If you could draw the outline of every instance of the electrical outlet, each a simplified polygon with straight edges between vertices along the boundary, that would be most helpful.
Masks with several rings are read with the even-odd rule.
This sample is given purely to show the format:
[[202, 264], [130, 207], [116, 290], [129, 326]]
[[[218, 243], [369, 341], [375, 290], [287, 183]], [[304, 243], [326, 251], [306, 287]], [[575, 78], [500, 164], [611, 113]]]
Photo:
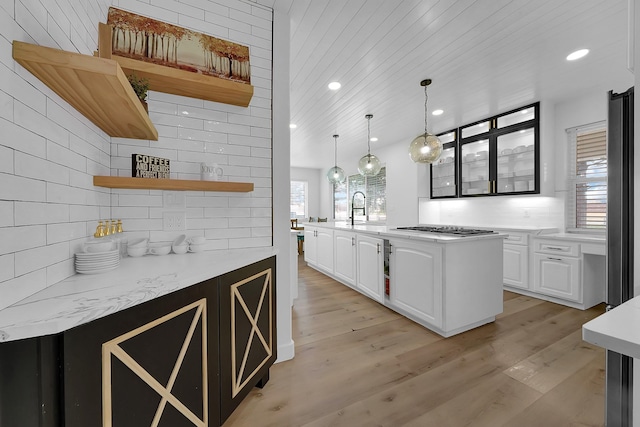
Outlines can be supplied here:
[[530, 213], [528, 209], [525, 209], [524, 212], [524, 218], [528, 218], [530, 217]]
[[163, 231], [184, 231], [186, 228], [186, 212], [163, 212]]

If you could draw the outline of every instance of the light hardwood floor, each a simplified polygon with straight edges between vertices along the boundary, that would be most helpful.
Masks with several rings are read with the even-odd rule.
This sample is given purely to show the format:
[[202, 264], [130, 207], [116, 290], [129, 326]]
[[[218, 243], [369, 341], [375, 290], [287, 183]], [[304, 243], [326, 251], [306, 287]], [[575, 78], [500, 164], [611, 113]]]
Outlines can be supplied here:
[[452, 426], [546, 426], [602, 426], [604, 418], [604, 351], [581, 340], [581, 325], [604, 311], [604, 303], [586, 312], [508, 292], [504, 292], [504, 312], [492, 323], [446, 339], [408, 320], [353, 290], [308, 267], [299, 257], [299, 297], [293, 306], [293, 338], [295, 342], [295, 359], [272, 366], [270, 380], [263, 390], [255, 388], [224, 425], [224, 427], [352, 426]]

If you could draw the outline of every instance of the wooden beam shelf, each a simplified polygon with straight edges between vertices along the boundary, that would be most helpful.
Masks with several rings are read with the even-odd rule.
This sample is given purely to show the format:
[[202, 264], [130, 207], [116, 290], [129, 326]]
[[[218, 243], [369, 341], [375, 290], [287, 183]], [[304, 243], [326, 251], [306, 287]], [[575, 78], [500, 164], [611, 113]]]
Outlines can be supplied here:
[[255, 188], [253, 183], [215, 181], [186, 180], [170, 179], [144, 178], [109, 176], [93, 176], [93, 184], [100, 187], [126, 189], [174, 190], [193, 191], [241, 192], [250, 192]]
[[96, 125], [110, 136], [115, 137], [157, 140], [158, 134], [143, 106], [130, 85], [124, 72], [116, 61], [31, 44], [18, 41], [13, 41], [13, 58], [24, 67]]

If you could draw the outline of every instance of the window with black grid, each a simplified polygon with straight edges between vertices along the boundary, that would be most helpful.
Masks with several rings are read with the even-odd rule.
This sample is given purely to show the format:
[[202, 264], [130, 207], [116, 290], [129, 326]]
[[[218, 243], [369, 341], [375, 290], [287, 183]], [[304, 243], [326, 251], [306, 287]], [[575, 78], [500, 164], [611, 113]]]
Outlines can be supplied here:
[[359, 174], [349, 176], [345, 183], [334, 185], [334, 219], [348, 219], [351, 214], [351, 201], [355, 192], [360, 191], [366, 195], [366, 209], [367, 219], [371, 221], [386, 221], [386, 169], [384, 166], [379, 173], [373, 177], [365, 177]]

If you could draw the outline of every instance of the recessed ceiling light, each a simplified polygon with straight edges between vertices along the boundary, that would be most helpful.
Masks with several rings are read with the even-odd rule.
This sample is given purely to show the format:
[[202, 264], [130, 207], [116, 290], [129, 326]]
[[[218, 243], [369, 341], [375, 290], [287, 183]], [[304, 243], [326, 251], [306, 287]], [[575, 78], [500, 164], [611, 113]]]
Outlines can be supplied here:
[[442, 115], [444, 111], [441, 109], [437, 109], [432, 112], [432, 115], [437, 116]]
[[375, 142], [379, 140], [378, 139], [377, 137], [371, 137], [370, 140], [371, 142]]
[[297, 128], [297, 125], [292, 123], [289, 125], [290, 129], [294, 129]]
[[339, 82], [335, 81], [328, 84], [328, 88], [331, 90], [337, 90], [341, 88], [341, 84]]
[[580, 49], [569, 54], [566, 58], [567, 60], [571, 61], [579, 59], [585, 56], [589, 53], [589, 49]]

